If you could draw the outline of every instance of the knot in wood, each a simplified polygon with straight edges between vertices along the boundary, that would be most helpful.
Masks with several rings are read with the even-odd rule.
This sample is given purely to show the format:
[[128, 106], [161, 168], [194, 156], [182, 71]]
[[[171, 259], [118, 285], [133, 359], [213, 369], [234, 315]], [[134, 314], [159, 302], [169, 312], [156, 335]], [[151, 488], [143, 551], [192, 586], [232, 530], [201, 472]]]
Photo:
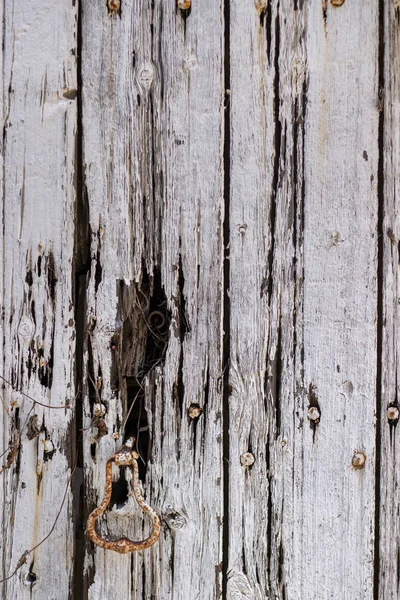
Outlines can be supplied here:
[[165, 521], [170, 528], [174, 530], [181, 529], [185, 527], [187, 523], [187, 519], [184, 514], [170, 507], [166, 511], [163, 516]]
[[35, 329], [34, 324], [31, 319], [25, 316], [23, 317], [22, 317], [18, 327], [18, 335], [23, 338], [31, 338], [33, 334]]
[[150, 63], [145, 63], [140, 70], [137, 77], [138, 83], [142, 90], [147, 91], [150, 89], [154, 76], [154, 66]]
[[189, 72], [198, 68], [198, 63], [197, 58], [193, 55], [185, 61], [184, 66]]

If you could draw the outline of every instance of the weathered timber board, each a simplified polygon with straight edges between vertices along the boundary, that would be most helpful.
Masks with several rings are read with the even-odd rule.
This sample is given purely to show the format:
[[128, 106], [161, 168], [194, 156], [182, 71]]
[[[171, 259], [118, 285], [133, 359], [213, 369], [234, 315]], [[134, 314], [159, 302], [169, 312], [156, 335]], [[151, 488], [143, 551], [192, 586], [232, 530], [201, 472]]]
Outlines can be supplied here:
[[379, 574], [379, 585], [377, 590], [380, 599], [397, 600], [400, 594], [399, 571], [400, 542], [399, 499], [398, 489], [400, 480], [398, 419], [399, 403], [399, 360], [400, 352], [399, 321], [400, 293], [399, 264], [400, 217], [398, 201], [400, 144], [399, 118], [400, 114], [400, 82], [399, 77], [400, 55], [400, 32], [399, 28], [400, 8], [396, 3], [387, 3], [384, 7], [383, 21], [384, 31], [384, 45], [381, 49], [383, 64], [383, 71], [380, 84], [382, 88], [380, 100], [382, 135], [381, 160], [383, 195], [381, 240], [382, 266], [382, 305], [380, 305], [379, 325], [383, 333], [381, 352], [381, 399], [380, 410], [378, 414], [381, 439], [380, 458], [380, 485], [377, 496], [377, 517], [379, 521], [379, 528], [375, 533], [377, 552], [375, 566]]
[[[43, 0], [21, 2], [5, 1], [3, 9], [2, 109], [3, 113], [1, 243], [1, 296], [2, 318], [1, 374], [30, 396], [45, 404], [60, 406], [74, 401], [74, 305], [72, 271], [75, 201], [75, 150], [77, 81], [76, 77], [77, 11], [70, 1], [59, 1], [56, 8]], [[74, 409], [53, 410], [41, 407], [2, 383], [2, 399], [17, 427], [20, 441], [12, 458], [7, 450], [13, 435], [12, 421], [2, 409], [2, 451], [1, 495], [2, 504], [1, 577], [6, 577], [14, 571], [23, 553], [38, 544], [51, 530], [66, 491], [66, 499], [55, 528], [50, 538], [31, 553], [16, 575], [1, 586], [2, 599], [68, 598], [72, 587], [74, 548], [73, 501], [68, 480], [73, 466], [74, 442], [72, 423]], [[53, 443], [54, 452], [46, 453], [44, 443]], [[37, 428], [29, 426], [37, 415]]]
[[[160, 541], [147, 552], [123, 557], [88, 545], [84, 568], [89, 599], [112, 598], [116, 593], [125, 598], [217, 598], [221, 587], [222, 469], [222, 223], [223, 219], [222, 172], [223, 28], [221, 6], [209, 0], [187, 18], [169, 1], [123, 3], [120, 15], [109, 15], [101, 3], [85, 3], [82, 9], [83, 157], [92, 261], [88, 272], [85, 371], [98, 384], [101, 377], [101, 398], [107, 408], [105, 420], [109, 432], [100, 438], [92, 426], [94, 391], [89, 385], [84, 405], [84, 455], [87, 513], [103, 495], [105, 462], [121, 443], [124, 434], [137, 436], [146, 466], [144, 494], [164, 521]], [[133, 519], [120, 496], [102, 531], [138, 539], [149, 529], [137, 510]], [[201, 416], [191, 419], [188, 410], [193, 403], [203, 409]], [[133, 402], [132, 411], [124, 432], [123, 423]], [[112, 433], [121, 435], [116, 442]]]
[[[257, 15], [252, 0], [231, 2], [231, 153], [230, 258], [231, 354], [229, 534], [228, 597], [290, 599], [373, 598], [375, 491], [375, 424], [377, 357], [378, 91], [378, 4], [349, 1], [339, 8], [328, 2], [259, 2]], [[365, 468], [357, 470], [352, 467], [353, 454], [358, 451], [367, 455]], [[241, 465], [240, 455], [247, 450], [253, 453], [256, 461], [249, 469]], [[310, 406], [320, 412], [319, 424], [313, 424], [307, 417]]]

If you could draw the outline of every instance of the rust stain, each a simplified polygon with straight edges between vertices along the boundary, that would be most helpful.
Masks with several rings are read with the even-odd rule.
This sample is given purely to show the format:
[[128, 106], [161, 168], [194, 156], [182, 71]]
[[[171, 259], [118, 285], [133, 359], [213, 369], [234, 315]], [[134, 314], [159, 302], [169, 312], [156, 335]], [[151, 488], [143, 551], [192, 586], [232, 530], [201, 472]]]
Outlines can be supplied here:
[[193, 419], [197, 418], [202, 414], [202, 410], [200, 406], [197, 404], [191, 404], [188, 412], [190, 418]]
[[355, 451], [352, 460], [352, 465], [354, 469], [363, 469], [365, 465], [367, 456], [361, 451]]
[[[160, 534], [161, 523], [159, 518], [155, 511], [146, 503], [141, 493], [138, 466], [137, 461], [139, 454], [132, 449], [135, 442], [134, 437], [128, 439], [123, 447], [115, 453], [113, 457], [107, 461], [106, 468], [106, 485], [105, 494], [100, 506], [95, 509], [89, 516], [86, 529], [89, 536], [92, 541], [99, 546], [105, 549], [112, 550], [122, 554], [143, 550], [148, 548], [156, 542]], [[97, 520], [105, 511], [111, 499], [112, 487], [112, 466], [113, 462], [118, 466], [131, 466], [133, 473], [133, 490], [136, 501], [140, 507], [152, 520], [152, 528], [150, 536], [144, 540], [136, 542], [124, 537], [114, 541], [102, 538], [96, 531], [95, 525]]]
[[111, 13], [115, 13], [119, 11], [120, 9], [120, 0], [108, 0], [107, 5], [108, 8]]

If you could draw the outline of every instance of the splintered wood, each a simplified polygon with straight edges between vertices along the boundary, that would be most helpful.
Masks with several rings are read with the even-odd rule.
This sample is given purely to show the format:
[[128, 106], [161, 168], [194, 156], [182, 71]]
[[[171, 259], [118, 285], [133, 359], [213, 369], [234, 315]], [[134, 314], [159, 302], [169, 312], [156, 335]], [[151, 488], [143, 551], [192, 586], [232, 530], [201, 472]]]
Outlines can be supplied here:
[[399, 268], [400, 222], [396, 196], [400, 185], [400, 10], [399, 1], [329, 0], [123, 0], [76, 1], [6, 0], [0, 8], [3, 25], [1, 170], [0, 253], [2, 292], [0, 500], [2, 505], [1, 590], [3, 599], [164, 600], [393, 600], [398, 597], [400, 525], [399, 474]]

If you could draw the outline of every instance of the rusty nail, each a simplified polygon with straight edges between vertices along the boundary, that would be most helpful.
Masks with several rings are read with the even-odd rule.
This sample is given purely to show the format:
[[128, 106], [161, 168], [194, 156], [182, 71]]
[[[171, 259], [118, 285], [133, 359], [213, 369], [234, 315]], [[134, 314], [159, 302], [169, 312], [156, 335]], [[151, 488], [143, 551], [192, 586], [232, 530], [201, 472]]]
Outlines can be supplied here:
[[202, 413], [202, 411], [201, 407], [197, 404], [191, 404], [188, 411], [189, 417], [192, 419], [198, 418]]
[[112, 12], [117, 12], [120, 8], [120, 0], [108, 0], [107, 5], [108, 9]]
[[398, 420], [399, 416], [399, 411], [397, 407], [395, 406], [389, 406], [387, 410], [387, 416], [390, 421]]
[[257, 11], [261, 13], [261, 12], [265, 11], [268, 5], [268, 0], [254, 0], [254, 4]]
[[246, 452], [242, 454], [240, 459], [241, 461], [242, 466], [248, 467], [253, 465], [255, 461], [254, 455], [253, 454], [249, 452]]
[[316, 406], [311, 406], [308, 410], [308, 418], [316, 423], [318, 423], [320, 419], [320, 412]]
[[366, 460], [366, 456], [363, 452], [357, 451], [356, 451], [353, 456], [352, 461], [352, 466], [356, 469], [360, 469], [364, 468]]
[[42, 441], [43, 445], [45, 454], [46, 453], [50, 453], [54, 451], [54, 446], [51, 440], [44, 440]]
[[112, 439], [118, 440], [120, 436], [119, 433], [115, 432], [114, 432], [112, 437], [114, 438]]
[[188, 10], [191, 6], [191, 0], [178, 0], [177, 3], [179, 9], [184, 10]]
[[341, 6], [343, 5], [345, 0], [331, 0], [332, 7], [333, 6]]
[[95, 403], [97, 404], [94, 404], [93, 412], [94, 416], [98, 417], [102, 417], [104, 416], [106, 412], [106, 408], [104, 404], [99, 403]]

